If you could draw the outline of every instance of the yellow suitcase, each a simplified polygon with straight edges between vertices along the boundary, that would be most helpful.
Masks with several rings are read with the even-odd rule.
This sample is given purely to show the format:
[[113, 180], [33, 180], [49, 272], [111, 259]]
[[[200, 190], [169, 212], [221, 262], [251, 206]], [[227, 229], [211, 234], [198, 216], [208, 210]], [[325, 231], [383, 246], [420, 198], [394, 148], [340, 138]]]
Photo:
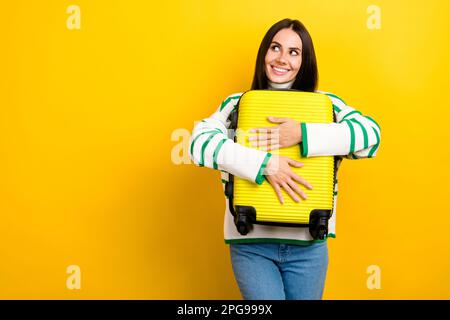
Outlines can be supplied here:
[[[308, 198], [297, 203], [283, 190], [285, 202], [281, 205], [275, 192], [268, 181], [260, 185], [231, 175], [226, 187], [226, 194], [228, 198], [230, 210], [234, 217], [234, 221], [240, 234], [245, 235], [250, 232], [254, 223], [270, 225], [308, 227], [312, 237], [316, 239], [324, 239], [328, 232], [328, 221], [332, 213], [334, 197], [335, 160], [333, 156], [302, 158], [299, 146], [295, 146], [269, 151], [273, 153], [288, 157], [305, 164], [302, 168], [290, 167], [294, 172], [305, 179], [313, 186], [313, 190], [304, 189]], [[253, 148], [247, 138], [255, 134], [248, 134], [248, 129], [262, 127], [277, 126], [267, 120], [267, 116], [286, 117], [305, 123], [332, 123], [334, 118], [333, 108], [331, 100], [325, 94], [288, 90], [249, 90], [242, 95], [235, 110], [230, 115], [231, 123], [229, 128], [235, 130], [234, 141], [244, 146]]]

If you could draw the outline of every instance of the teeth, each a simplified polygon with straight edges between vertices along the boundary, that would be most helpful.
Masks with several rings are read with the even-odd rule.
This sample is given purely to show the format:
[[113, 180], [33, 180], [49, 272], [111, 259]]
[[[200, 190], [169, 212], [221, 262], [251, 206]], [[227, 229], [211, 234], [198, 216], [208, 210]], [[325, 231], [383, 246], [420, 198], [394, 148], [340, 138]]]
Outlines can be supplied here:
[[273, 67], [274, 70], [278, 72], [287, 72], [288, 70], [275, 67]]

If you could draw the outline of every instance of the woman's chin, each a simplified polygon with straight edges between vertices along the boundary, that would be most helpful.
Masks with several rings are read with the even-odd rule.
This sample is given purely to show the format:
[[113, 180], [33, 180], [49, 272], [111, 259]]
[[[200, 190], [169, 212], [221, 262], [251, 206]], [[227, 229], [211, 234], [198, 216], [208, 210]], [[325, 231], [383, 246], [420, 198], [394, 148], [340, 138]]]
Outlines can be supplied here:
[[285, 77], [270, 77], [269, 79], [272, 83], [281, 84], [286, 83], [292, 80]]

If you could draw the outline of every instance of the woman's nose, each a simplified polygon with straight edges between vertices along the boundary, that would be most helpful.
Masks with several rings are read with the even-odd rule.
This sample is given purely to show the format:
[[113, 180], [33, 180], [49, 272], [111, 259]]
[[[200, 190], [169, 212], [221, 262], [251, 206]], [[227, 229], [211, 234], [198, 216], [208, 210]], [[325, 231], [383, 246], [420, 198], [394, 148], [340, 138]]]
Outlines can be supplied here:
[[286, 64], [287, 62], [287, 60], [284, 53], [282, 52], [280, 52], [278, 57], [277, 58], [278, 62], [281, 63]]

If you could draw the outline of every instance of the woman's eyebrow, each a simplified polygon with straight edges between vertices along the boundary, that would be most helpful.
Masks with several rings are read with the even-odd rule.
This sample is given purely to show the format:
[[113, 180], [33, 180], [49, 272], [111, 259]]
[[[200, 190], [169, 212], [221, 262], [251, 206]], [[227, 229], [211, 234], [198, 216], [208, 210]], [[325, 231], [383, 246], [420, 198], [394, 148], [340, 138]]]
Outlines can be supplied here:
[[[283, 46], [279, 43], [275, 41], [272, 41], [272, 44], [276, 44], [282, 47]], [[301, 51], [301, 49], [297, 47], [292, 47], [288, 49], [296, 49], [300, 51]]]

